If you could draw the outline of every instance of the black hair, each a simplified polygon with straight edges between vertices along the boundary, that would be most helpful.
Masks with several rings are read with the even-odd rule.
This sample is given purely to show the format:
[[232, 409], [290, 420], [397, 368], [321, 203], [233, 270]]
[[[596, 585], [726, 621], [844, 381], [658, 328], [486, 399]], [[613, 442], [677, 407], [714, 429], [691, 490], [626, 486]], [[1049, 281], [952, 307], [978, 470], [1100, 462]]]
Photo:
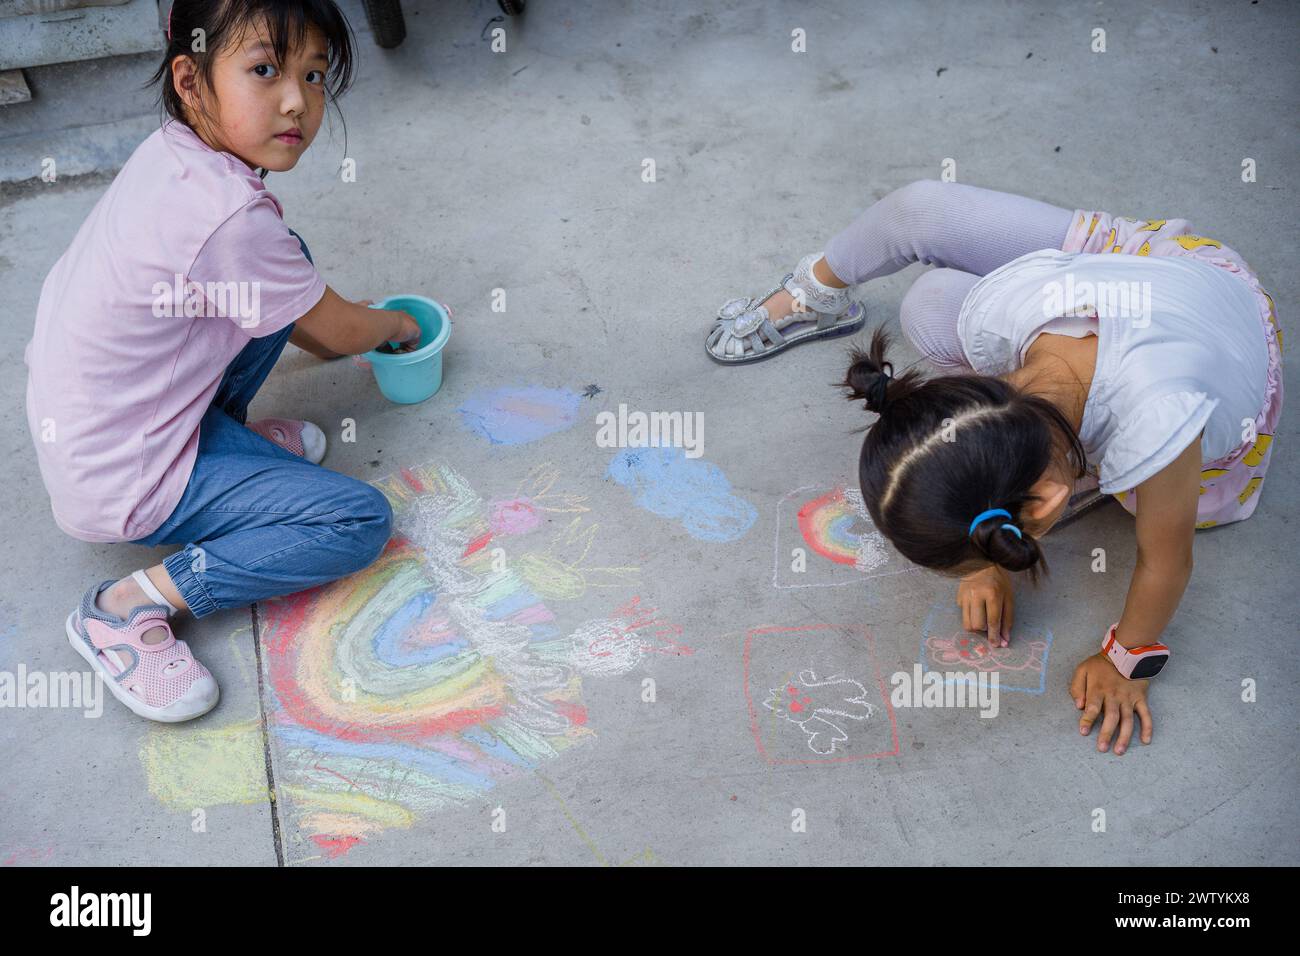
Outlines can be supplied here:
[[[309, 26], [316, 26], [324, 36], [329, 62], [325, 85], [327, 102], [332, 102], [343, 120], [336, 100], [352, 86], [355, 44], [350, 24], [333, 0], [174, 0], [169, 17], [170, 31], [162, 62], [144, 88], [160, 82], [159, 101], [163, 114], [192, 127], [185, 105], [173, 83], [172, 63], [177, 57], [187, 56], [194, 60], [199, 87], [213, 93], [212, 71], [216, 58], [230, 42], [240, 37], [245, 27], [264, 23], [268, 32], [269, 47], [277, 65], [283, 62], [291, 48], [303, 42]], [[193, 50], [195, 30], [202, 30], [203, 50]], [[344, 123], [345, 149], [346, 153], [346, 127]]]
[[[1053, 462], [1063, 457], [1078, 478], [1085, 474], [1087, 458], [1079, 436], [1065, 414], [1046, 398], [1029, 394], [998, 378], [975, 374], [949, 375], [926, 379], [916, 367], [893, 379], [893, 366], [885, 360], [889, 336], [878, 327], [866, 349], [852, 348], [850, 368], [840, 385], [880, 416], [865, 436], [858, 466], [863, 499], [874, 524], [904, 557], [922, 566], [947, 573], [980, 562], [991, 562], [1010, 571], [1028, 570], [1035, 585], [1039, 567], [1048, 574], [1047, 561], [1035, 538], [1020, 526], [1020, 509], [1038, 498], [1029, 491]], [[985, 519], [970, 533], [970, 522], [982, 512], [996, 507], [1009, 511], [1013, 519]], [[1023, 537], [1001, 526], [1007, 522], [1019, 526]]]

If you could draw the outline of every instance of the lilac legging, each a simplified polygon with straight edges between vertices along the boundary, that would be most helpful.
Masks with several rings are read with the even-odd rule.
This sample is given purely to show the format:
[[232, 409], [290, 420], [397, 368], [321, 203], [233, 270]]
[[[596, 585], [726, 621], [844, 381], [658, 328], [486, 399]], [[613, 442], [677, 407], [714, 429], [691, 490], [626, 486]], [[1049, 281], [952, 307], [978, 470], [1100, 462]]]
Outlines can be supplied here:
[[918, 277], [902, 301], [899, 318], [906, 337], [941, 371], [969, 371], [955, 326], [963, 299], [981, 276], [1025, 254], [1042, 249], [1061, 249], [1074, 211], [1021, 196], [958, 183], [918, 180], [893, 191], [866, 209], [826, 245], [824, 255], [828, 266], [841, 281], [853, 285], [899, 271], [914, 261], [941, 266]]

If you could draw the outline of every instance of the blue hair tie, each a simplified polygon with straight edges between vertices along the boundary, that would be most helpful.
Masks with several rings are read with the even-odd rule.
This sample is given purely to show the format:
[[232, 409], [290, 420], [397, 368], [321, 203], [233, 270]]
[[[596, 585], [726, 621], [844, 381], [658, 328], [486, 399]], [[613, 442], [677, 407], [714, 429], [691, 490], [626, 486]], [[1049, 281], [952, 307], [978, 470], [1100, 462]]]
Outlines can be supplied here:
[[[1012, 515], [1004, 509], [990, 509], [983, 512], [974, 519], [971, 524], [968, 532], [968, 536], [972, 535], [976, 527], [983, 521], [990, 517], [1001, 515], [1011, 519]], [[1023, 536], [1020, 529], [1015, 524], [1004, 523], [1000, 527], [1007, 528], [1016, 533], [1017, 537], [1023, 539]]]

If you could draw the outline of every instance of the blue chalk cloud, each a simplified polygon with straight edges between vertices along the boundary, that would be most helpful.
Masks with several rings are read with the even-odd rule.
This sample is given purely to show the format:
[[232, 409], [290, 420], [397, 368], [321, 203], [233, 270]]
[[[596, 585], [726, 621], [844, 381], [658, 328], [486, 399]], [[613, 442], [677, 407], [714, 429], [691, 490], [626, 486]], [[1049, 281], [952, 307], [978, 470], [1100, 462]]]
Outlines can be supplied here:
[[751, 503], [732, 493], [729, 481], [717, 466], [703, 460], [687, 458], [682, 448], [635, 448], [622, 451], [612, 459], [607, 475], [632, 491], [637, 505], [659, 516], [679, 521], [688, 533], [697, 539], [719, 542], [736, 540], [745, 534], [756, 520], [757, 511]]
[[482, 390], [469, 397], [459, 409], [463, 427], [495, 444], [516, 445], [535, 441], [571, 427], [577, 420], [581, 396], [566, 389], [524, 386]]

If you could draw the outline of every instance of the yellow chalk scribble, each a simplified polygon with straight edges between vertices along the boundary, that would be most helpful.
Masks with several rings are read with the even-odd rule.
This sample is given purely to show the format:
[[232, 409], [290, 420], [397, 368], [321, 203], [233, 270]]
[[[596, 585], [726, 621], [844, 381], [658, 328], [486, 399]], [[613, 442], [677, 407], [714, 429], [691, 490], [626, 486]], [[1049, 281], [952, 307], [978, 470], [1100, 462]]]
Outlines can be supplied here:
[[174, 811], [219, 804], [250, 804], [268, 800], [268, 792], [261, 729], [257, 721], [246, 721], [220, 728], [198, 729], [185, 725], [179, 727], [163, 726], [151, 728], [140, 751], [140, 757], [152, 795]]

